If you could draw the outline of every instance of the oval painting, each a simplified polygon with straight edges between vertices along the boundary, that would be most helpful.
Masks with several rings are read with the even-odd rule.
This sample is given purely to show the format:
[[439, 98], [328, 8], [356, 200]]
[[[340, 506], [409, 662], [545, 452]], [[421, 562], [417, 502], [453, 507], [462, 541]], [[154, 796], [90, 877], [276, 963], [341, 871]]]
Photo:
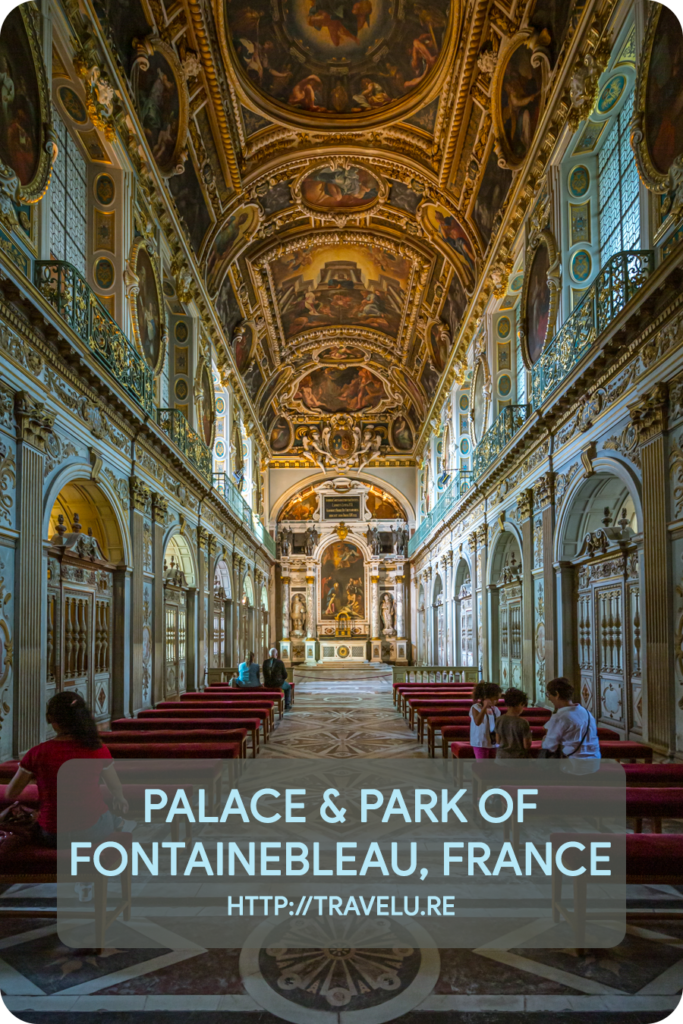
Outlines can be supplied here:
[[543, 79], [541, 65], [534, 67], [531, 62], [532, 50], [524, 43], [514, 50], [507, 63], [502, 79], [500, 97], [500, 118], [509, 165], [516, 166], [523, 162], [529, 150], [535, 134], [540, 114], [542, 98]]
[[27, 186], [32, 182], [38, 171], [41, 151], [41, 109], [39, 85], [29, 39], [21, 10], [22, 4], [11, 11], [3, 22], [0, 37], [0, 157], [16, 174], [22, 186]]
[[666, 174], [676, 158], [683, 153], [683, 63], [683, 34], [677, 15], [667, 7], [661, 5], [653, 42], [647, 78], [645, 102], [645, 133], [649, 154], [656, 170], [662, 174]]
[[177, 152], [181, 131], [184, 135], [183, 116], [181, 90], [171, 62], [172, 58], [165, 52], [164, 45], [156, 41], [154, 45], [154, 52], [147, 58], [149, 67], [145, 70], [139, 67], [137, 73], [137, 107], [140, 120], [149, 148], [158, 167], [163, 173], [172, 171], [178, 163]]
[[331, 362], [344, 362], [353, 361], [355, 362], [364, 360], [365, 354], [361, 349], [343, 345], [340, 345], [323, 350], [319, 355], [320, 361]]
[[328, 165], [314, 170], [303, 179], [300, 186], [303, 203], [316, 210], [327, 211], [355, 211], [367, 209], [374, 204], [378, 197], [380, 189], [379, 181], [368, 171], [361, 166], [351, 165], [347, 167]]
[[280, 416], [276, 420], [273, 426], [270, 437], [270, 443], [271, 449], [275, 452], [283, 452], [290, 446], [292, 435], [292, 429], [290, 424], [284, 417]]
[[535, 364], [542, 352], [549, 325], [550, 307], [550, 289], [548, 283], [547, 274], [550, 266], [548, 247], [544, 244], [540, 244], [534, 255], [530, 271], [526, 305], [528, 358], [531, 365]]
[[135, 271], [139, 280], [139, 289], [135, 299], [136, 323], [139, 345], [150, 367], [157, 370], [161, 349], [161, 340], [163, 320], [156, 276], [148, 251], [142, 245], [138, 251]]
[[235, 332], [233, 337], [234, 347], [234, 355], [238, 371], [242, 373], [245, 371], [250, 359], [253, 342], [253, 330], [250, 324], [246, 323], [241, 325]]
[[485, 430], [488, 403], [484, 389], [485, 381], [485, 377], [484, 364], [480, 362], [477, 369], [474, 381], [473, 394], [473, 434], [475, 442], [478, 444]]
[[62, 86], [59, 90], [59, 97], [63, 107], [71, 119], [77, 123], [82, 125], [87, 123], [88, 119], [88, 115], [84, 105], [80, 98], [70, 86]]
[[206, 269], [206, 279], [209, 292], [213, 296], [219, 288], [228, 267], [233, 258], [252, 234], [258, 223], [259, 215], [257, 207], [253, 205], [248, 205], [231, 214], [223, 225], [212, 243], [207, 256]]
[[431, 353], [433, 362], [436, 369], [439, 373], [443, 372], [447, 362], [451, 347], [451, 338], [450, 333], [447, 328], [439, 324], [435, 324], [431, 327], [429, 336]]
[[364, 366], [354, 367], [344, 368], [325, 367], [317, 369], [301, 379], [294, 397], [294, 401], [300, 401], [307, 411], [335, 413], [352, 413], [376, 408], [387, 396], [383, 383], [377, 376]]
[[391, 426], [391, 441], [394, 448], [400, 451], [411, 451], [414, 442], [412, 429], [406, 417], [402, 415], [398, 415], [394, 420]]
[[203, 439], [208, 447], [210, 447], [213, 439], [215, 413], [214, 408], [214, 389], [209, 367], [205, 364], [202, 370], [201, 379], [201, 400], [202, 404], [201, 413], [201, 419]]

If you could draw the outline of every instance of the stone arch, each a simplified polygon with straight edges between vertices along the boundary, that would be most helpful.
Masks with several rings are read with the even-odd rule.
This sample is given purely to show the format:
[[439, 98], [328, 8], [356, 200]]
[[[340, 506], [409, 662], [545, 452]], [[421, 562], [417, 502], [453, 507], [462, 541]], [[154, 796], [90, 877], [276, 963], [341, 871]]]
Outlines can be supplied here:
[[456, 665], [474, 666], [474, 615], [471, 579], [471, 569], [469, 560], [463, 553], [456, 564], [454, 575], [454, 628], [455, 632], [454, 659]]
[[644, 598], [640, 576], [640, 550], [643, 521], [639, 482], [634, 473], [619, 459], [602, 457], [593, 461], [594, 474], [576, 480], [565, 496], [555, 538], [555, 558], [558, 576], [560, 638], [558, 668], [575, 686], [575, 695], [595, 716], [599, 724], [615, 729], [625, 738], [642, 738], [644, 729], [644, 672], [643, 645]]
[[433, 665], [446, 665], [447, 659], [447, 641], [446, 596], [441, 575], [436, 572], [432, 592], [432, 637]]
[[43, 521], [43, 536], [49, 539], [55, 532], [58, 514], [63, 514], [69, 530], [74, 523], [67, 518], [77, 513], [84, 531], [91, 527], [107, 559], [116, 564], [130, 566], [132, 562], [132, 546], [128, 521], [121, 507], [120, 498], [105, 479], [92, 480], [92, 468], [81, 463], [71, 463], [55, 476], [44, 496]]
[[228, 600], [232, 600], [232, 575], [225, 559], [221, 552], [215, 560], [213, 577], [214, 579], [214, 585], [220, 585], [223, 589]]
[[[349, 474], [349, 479], [356, 483], [368, 486], [372, 485], [384, 490], [396, 500], [400, 507], [404, 509], [409, 527], [415, 524], [416, 515], [414, 507], [407, 497], [395, 485], [364, 471], [361, 476]], [[330, 485], [330, 475], [321, 472], [306, 476], [285, 490], [273, 504], [270, 510], [269, 519], [271, 527], [275, 526], [282, 510], [290, 499], [299, 492], [324, 483]]]
[[179, 527], [175, 525], [166, 536], [164, 550], [164, 560], [167, 564], [167, 570], [171, 567], [170, 562], [173, 557], [175, 565], [179, 565], [185, 575], [186, 584], [188, 588], [196, 587], [197, 573], [196, 559], [192, 546]]
[[506, 524], [506, 528], [496, 537], [492, 551], [488, 561], [488, 584], [496, 585], [499, 579], [507, 560], [513, 555], [518, 566], [522, 569], [522, 547], [521, 534], [510, 524]]
[[232, 574], [222, 551], [215, 560], [212, 583], [213, 589], [213, 601], [211, 605], [207, 600], [207, 605], [211, 612], [214, 621], [207, 623], [207, 634], [206, 641], [208, 644], [208, 628], [212, 629], [212, 639], [211, 666], [218, 668], [230, 667], [232, 663], [233, 637], [233, 619], [234, 613], [232, 597]]
[[522, 643], [523, 625], [523, 589], [522, 585], [523, 565], [521, 541], [517, 530], [506, 522], [506, 528], [496, 538], [489, 561], [488, 584], [491, 680], [505, 688], [512, 686], [524, 687], [525, 681], [531, 678], [532, 666], [525, 663], [529, 656]]
[[640, 533], [642, 529], [642, 503], [637, 479], [621, 461], [613, 458], [602, 458], [594, 461], [594, 474], [574, 481], [564, 498], [561, 514], [557, 523], [555, 537], [555, 560], [572, 559], [581, 547], [585, 534], [601, 527], [605, 508], [609, 508], [614, 522], [619, 519], [622, 508], [626, 507], [633, 533]]
[[416, 645], [417, 649], [417, 662], [421, 665], [427, 664], [428, 660], [427, 647], [426, 620], [426, 606], [425, 589], [424, 584], [420, 582], [418, 591], [417, 608], [417, 641]]

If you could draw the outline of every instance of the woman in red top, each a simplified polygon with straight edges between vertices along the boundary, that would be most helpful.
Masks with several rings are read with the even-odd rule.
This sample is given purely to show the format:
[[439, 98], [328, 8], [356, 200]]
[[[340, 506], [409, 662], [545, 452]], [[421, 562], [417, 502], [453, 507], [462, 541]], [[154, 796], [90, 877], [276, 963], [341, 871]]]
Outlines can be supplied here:
[[[53, 696], [47, 704], [47, 721], [57, 734], [55, 738], [33, 747], [25, 754], [15, 775], [6, 788], [6, 798], [16, 799], [28, 784], [35, 781], [39, 792], [40, 808], [37, 820], [38, 831], [37, 842], [56, 849], [58, 832], [62, 839], [69, 841], [73, 839], [96, 842], [115, 831], [116, 824], [112, 813], [102, 797], [99, 781], [103, 780], [113, 796], [113, 811], [118, 814], [126, 813], [128, 807], [108, 749], [99, 739], [95, 722], [83, 698], [76, 692], [64, 691]], [[74, 780], [69, 802], [61, 801], [59, 822], [57, 818], [57, 777], [60, 766], [74, 759], [80, 760], [77, 772], [69, 776]]]

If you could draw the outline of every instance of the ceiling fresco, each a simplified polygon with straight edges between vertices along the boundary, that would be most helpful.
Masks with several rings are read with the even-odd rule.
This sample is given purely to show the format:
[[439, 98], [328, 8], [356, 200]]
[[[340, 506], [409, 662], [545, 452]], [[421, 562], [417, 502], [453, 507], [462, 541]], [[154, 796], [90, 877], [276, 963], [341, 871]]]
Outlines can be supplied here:
[[225, 0], [224, 25], [230, 55], [238, 68], [245, 91], [268, 111], [290, 120], [299, 112], [312, 119], [360, 119], [404, 104], [429, 85], [442, 56], [456, 17], [449, 0], [254, 0]]
[[[574, 45], [577, 30], [594, 11], [580, 0], [318, 0], [182, 0], [171, 6], [152, 0], [95, 0], [96, 34], [108, 42], [116, 71], [131, 93], [138, 123], [126, 121], [130, 153], [161, 176], [145, 186], [145, 198], [169, 239], [177, 296], [181, 302], [194, 295], [205, 330], [216, 340], [221, 378], [235, 387], [244, 418], [271, 464], [306, 465], [334, 448], [334, 437], [323, 436], [333, 417], [346, 417], [337, 441], [353, 436], [356, 456], [381, 465], [411, 465], [419, 457], [441, 394], [466, 374], [464, 354], [478, 327], [492, 289], [513, 293], [516, 236], [571, 105], [569, 63], [584, 60]], [[171, 193], [176, 220], [171, 225], [154, 203], [158, 186]], [[163, 95], [148, 84], [160, 68], [163, 73]], [[143, 49], [149, 59], [149, 70], [135, 68]], [[150, 150], [138, 155], [136, 137]]]

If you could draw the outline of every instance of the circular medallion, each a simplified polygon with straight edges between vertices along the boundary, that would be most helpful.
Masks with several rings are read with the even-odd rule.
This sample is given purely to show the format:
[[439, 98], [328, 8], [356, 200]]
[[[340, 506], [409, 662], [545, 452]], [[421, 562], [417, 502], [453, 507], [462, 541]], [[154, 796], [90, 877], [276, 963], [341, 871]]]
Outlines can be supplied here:
[[624, 74], [619, 73], [610, 78], [602, 90], [598, 99], [596, 106], [598, 113], [603, 114], [607, 114], [611, 112], [619, 101], [624, 91], [627, 79]]
[[509, 397], [512, 387], [511, 377], [507, 374], [502, 374], [498, 380], [498, 392], [501, 397], [505, 398]]
[[115, 279], [115, 271], [112, 262], [107, 258], [101, 258], [96, 261], [94, 269], [94, 279], [97, 286], [104, 290], [111, 288]]
[[433, 989], [438, 978], [440, 959], [438, 950], [428, 947], [428, 935], [418, 924], [411, 922], [401, 925], [392, 919], [387, 926], [387, 948], [363, 948], [354, 946], [352, 925], [343, 931], [329, 923], [321, 926], [318, 933], [323, 942], [329, 937], [328, 945], [305, 949], [288, 946], [288, 936], [297, 932], [289, 920], [275, 926], [269, 923], [261, 925], [254, 931], [240, 956], [240, 972], [246, 989], [255, 1002], [279, 1019], [299, 1024], [329, 1024], [342, 1020], [347, 1024], [383, 1024], [398, 1019], [420, 1005]]
[[585, 283], [591, 275], [592, 269], [592, 260], [589, 252], [585, 250], [578, 250], [571, 259], [571, 272], [574, 279], [580, 283]]
[[70, 118], [75, 122], [82, 125], [87, 123], [88, 119], [88, 115], [85, 107], [81, 99], [71, 87], [67, 86], [62, 86], [59, 90], [59, 99], [64, 109]]
[[98, 203], [103, 206], [109, 206], [114, 201], [115, 195], [115, 183], [110, 175], [105, 173], [98, 176], [95, 183], [94, 194]]
[[518, 273], [513, 279], [510, 285], [510, 290], [513, 292], [518, 292], [521, 288], [523, 283], [524, 277], [523, 273]]
[[188, 394], [188, 386], [187, 382], [183, 379], [178, 379], [175, 384], [175, 395], [178, 400], [183, 401], [187, 398]]
[[224, 442], [220, 440], [216, 442], [214, 450], [217, 458], [222, 459], [225, 454], [225, 447]]
[[587, 167], [582, 164], [572, 169], [569, 176], [568, 185], [570, 194], [575, 198], [580, 198], [584, 196], [590, 187], [590, 173]]
[[337, 651], [337, 655], [342, 658], [345, 658], [349, 656], [350, 652], [349, 648], [343, 644], [342, 646], [338, 647]]
[[177, 341], [182, 343], [186, 341], [189, 335], [189, 331], [188, 326], [184, 321], [177, 321], [175, 328], [175, 337]]
[[497, 329], [499, 337], [506, 339], [510, 334], [511, 327], [511, 323], [509, 317], [505, 316], [498, 319]]
[[463, 455], [468, 455], [470, 451], [470, 441], [466, 438], [462, 438], [460, 445], [460, 450]]
[[469, 397], [465, 394], [460, 395], [459, 403], [460, 409], [464, 411], [468, 410], [469, 406]]
[[219, 415], [223, 415], [225, 412], [225, 400], [221, 397], [217, 397], [215, 402], [216, 414]]

